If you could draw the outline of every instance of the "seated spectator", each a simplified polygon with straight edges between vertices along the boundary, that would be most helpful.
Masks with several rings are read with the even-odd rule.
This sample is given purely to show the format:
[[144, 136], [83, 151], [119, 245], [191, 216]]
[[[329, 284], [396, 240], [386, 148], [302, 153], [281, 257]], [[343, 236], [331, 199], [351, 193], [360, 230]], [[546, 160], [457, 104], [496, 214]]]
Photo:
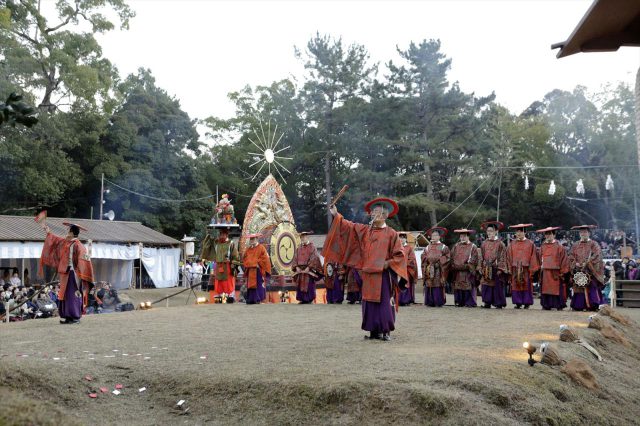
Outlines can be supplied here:
[[22, 285], [22, 283], [21, 281], [17, 270], [14, 270], [13, 274], [10, 280], [10, 283], [14, 286], [18, 287]]
[[24, 279], [23, 285], [26, 287], [31, 287], [31, 282], [29, 276], [29, 270], [26, 268], [25, 268], [23, 273]]

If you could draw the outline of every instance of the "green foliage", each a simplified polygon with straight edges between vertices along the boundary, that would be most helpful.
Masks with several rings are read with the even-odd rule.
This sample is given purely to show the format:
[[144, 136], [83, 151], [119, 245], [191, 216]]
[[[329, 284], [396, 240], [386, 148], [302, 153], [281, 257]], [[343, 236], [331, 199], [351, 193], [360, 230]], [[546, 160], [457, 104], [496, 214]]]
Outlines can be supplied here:
[[0, 102], [0, 126], [7, 124], [15, 127], [16, 124], [20, 124], [29, 127], [34, 125], [39, 121], [35, 115], [36, 113], [34, 108], [22, 101], [22, 96], [13, 93], [12, 92], [4, 103]]
[[[637, 168], [597, 168], [604, 165], [637, 164], [633, 92], [625, 85], [608, 87], [594, 94], [579, 86], [572, 92], [553, 90], [519, 115], [496, 103], [493, 93], [483, 96], [465, 92], [447, 76], [453, 61], [445, 55], [438, 40], [424, 40], [398, 49], [398, 57], [388, 61], [378, 74], [378, 64], [370, 64], [366, 47], [356, 44], [345, 46], [341, 40], [317, 33], [297, 55], [308, 71], [303, 80], [283, 79], [264, 86], [246, 86], [228, 95], [237, 108], [234, 117], [193, 120], [181, 109], [179, 101], [157, 86], [150, 70], [143, 69], [123, 80], [102, 52], [94, 34], [107, 32], [117, 25], [126, 28], [133, 14], [122, 0], [58, 0], [56, 22], [51, 23], [37, 11], [37, 0], [7, 1], [0, 14], [0, 96], [5, 99], [11, 92], [24, 92], [24, 102], [0, 105], [0, 162], [5, 166], [0, 194], [0, 212], [32, 214], [41, 207], [48, 207], [51, 215], [88, 217], [93, 206], [97, 218], [101, 176], [132, 192], [107, 184], [106, 210], [114, 210], [119, 220], [135, 220], [178, 238], [184, 234], [201, 235], [212, 213], [215, 192], [230, 194], [241, 222], [254, 190], [267, 173], [258, 171], [256, 148], [251, 141], [261, 126], [281, 140], [278, 148], [290, 147], [279, 154], [293, 159], [281, 161], [289, 171], [279, 177], [299, 227], [322, 232], [326, 229], [326, 200], [345, 183], [351, 187], [337, 207], [349, 220], [366, 221], [362, 205], [379, 194], [397, 199], [402, 209], [390, 224], [397, 229], [423, 230], [437, 223], [446, 227], [477, 226], [481, 221], [497, 217], [508, 223], [525, 222], [566, 227], [579, 222], [596, 222], [608, 228], [633, 224], [632, 201], [638, 181]], [[38, 105], [38, 125], [30, 127], [5, 125], [33, 123], [34, 112], [27, 105]], [[583, 179], [587, 194], [575, 194], [575, 180]], [[607, 173], [612, 175], [616, 189], [607, 192], [604, 186]], [[206, 127], [206, 145], [196, 130], [196, 123]], [[82, 32], [77, 25], [82, 21], [90, 23], [91, 32]], [[556, 183], [556, 194], [548, 195], [550, 180]], [[530, 189], [524, 190], [525, 177], [530, 181]]]

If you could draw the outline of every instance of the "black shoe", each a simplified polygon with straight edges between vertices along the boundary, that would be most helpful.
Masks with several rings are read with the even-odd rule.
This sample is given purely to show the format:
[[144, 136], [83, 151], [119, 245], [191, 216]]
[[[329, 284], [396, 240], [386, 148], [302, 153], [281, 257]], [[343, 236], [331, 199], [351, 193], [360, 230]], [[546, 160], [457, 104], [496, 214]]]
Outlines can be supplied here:
[[485, 304], [480, 307], [486, 309], [491, 309], [491, 304], [487, 303], [485, 303]]
[[382, 340], [385, 341], [391, 341], [391, 338], [389, 333], [384, 333], [382, 337]]
[[503, 306], [496, 306], [496, 309], [503, 309]]
[[60, 322], [60, 324], [69, 324], [70, 322], [70, 320], [68, 319], [61, 319]]
[[377, 340], [381, 339], [380, 334], [376, 332], [370, 332], [370, 333], [367, 337], [365, 334], [364, 338], [370, 340]]
[[521, 309], [521, 305], [519, 304], [515, 304], [517, 305], [513, 308], [516, 309]]
[[74, 320], [70, 320], [69, 323], [70, 324], [80, 324], [80, 320], [78, 319], [72, 319]]
[[529, 309], [530, 305], [526, 305], [525, 304], [524, 309]]

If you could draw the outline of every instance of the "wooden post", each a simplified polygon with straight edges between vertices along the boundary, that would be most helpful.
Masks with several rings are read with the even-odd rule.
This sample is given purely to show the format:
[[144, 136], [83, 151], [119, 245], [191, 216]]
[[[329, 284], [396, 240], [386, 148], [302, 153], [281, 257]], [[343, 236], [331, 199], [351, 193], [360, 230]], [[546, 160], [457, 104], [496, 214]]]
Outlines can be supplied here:
[[616, 300], [617, 296], [616, 289], [616, 282], [615, 273], [612, 273], [610, 280], [611, 281], [610, 290], [611, 297], [610, 298], [610, 303], [612, 308], [616, 308]]

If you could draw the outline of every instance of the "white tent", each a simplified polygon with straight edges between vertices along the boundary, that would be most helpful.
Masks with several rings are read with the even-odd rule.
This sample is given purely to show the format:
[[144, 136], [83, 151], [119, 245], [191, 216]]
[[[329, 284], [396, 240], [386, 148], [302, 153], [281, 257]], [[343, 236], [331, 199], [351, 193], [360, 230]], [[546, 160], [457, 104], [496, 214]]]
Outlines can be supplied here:
[[[138, 258], [157, 288], [177, 286], [178, 282], [178, 265], [181, 253], [178, 241], [135, 222], [92, 221], [88, 220], [73, 219], [69, 221], [85, 226], [89, 231], [80, 235], [91, 256], [96, 281], [106, 281], [119, 289], [131, 287], [134, 279], [134, 263]], [[0, 216], [0, 268], [16, 268], [22, 277], [25, 269], [29, 270], [29, 275], [32, 280], [38, 275], [39, 261], [43, 246], [44, 234], [31, 217]], [[47, 223], [57, 235], [64, 235], [66, 229], [61, 223], [64, 219], [48, 218]]]

